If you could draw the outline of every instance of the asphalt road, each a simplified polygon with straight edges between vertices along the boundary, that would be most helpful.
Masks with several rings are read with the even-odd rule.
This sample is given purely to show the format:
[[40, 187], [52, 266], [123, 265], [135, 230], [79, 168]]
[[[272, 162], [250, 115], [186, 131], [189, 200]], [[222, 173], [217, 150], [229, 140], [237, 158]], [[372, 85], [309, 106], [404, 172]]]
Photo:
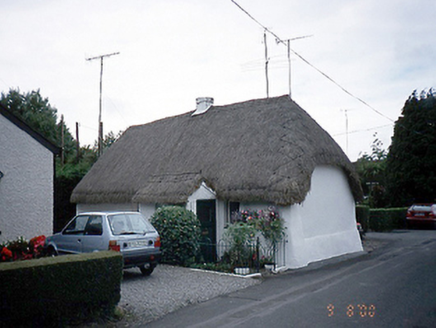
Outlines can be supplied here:
[[387, 234], [369, 234], [367, 238], [378, 238], [387, 242], [385, 246], [379, 248], [368, 254], [343, 261], [328, 261], [268, 278], [261, 284], [176, 311], [159, 320], [147, 324], [147, 327], [251, 327], [422, 327], [436, 327], [436, 231], [400, 231]]

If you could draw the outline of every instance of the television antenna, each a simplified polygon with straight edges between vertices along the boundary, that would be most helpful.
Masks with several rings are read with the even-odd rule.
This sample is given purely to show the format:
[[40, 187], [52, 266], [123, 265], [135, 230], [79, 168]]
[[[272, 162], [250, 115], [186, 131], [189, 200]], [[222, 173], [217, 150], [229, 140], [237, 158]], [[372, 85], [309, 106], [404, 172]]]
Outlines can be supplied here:
[[288, 74], [289, 94], [289, 98], [293, 98], [291, 96], [291, 61], [290, 54], [291, 50], [290, 46], [290, 42], [296, 40], [312, 37], [314, 35], [305, 35], [307, 36], [303, 36], [291, 38], [286, 40], [282, 40], [277, 38], [276, 41], [277, 44], [282, 43], [286, 46], [287, 46], [287, 50], [288, 68]]
[[103, 64], [103, 60], [104, 58], [120, 54], [120, 52], [116, 52], [114, 53], [106, 54], [98, 56], [87, 58], [86, 59], [87, 61], [91, 61], [96, 59], [100, 59], [101, 64], [100, 77], [100, 86], [99, 105], [98, 128], [98, 155], [99, 157], [102, 153], [102, 149], [103, 131], [101, 118], [102, 112], [102, 86]]
[[354, 110], [352, 109], [341, 109], [340, 111], [345, 113], [345, 125], [346, 143], [346, 154], [348, 157], [348, 137], [349, 133], [348, 120], [348, 112]]
[[[276, 44], [283, 44], [288, 47], [287, 48], [288, 73], [289, 92], [289, 96], [291, 99], [291, 59], [290, 54], [291, 50], [290, 46], [290, 42], [296, 40], [312, 37], [314, 35], [305, 35], [307, 36], [302, 36], [283, 40], [276, 37]], [[265, 56], [264, 60], [265, 64], [266, 91], [267, 98], [269, 98], [269, 82], [268, 71], [270, 60], [268, 56], [267, 39], [267, 33], [269, 30], [265, 28], [263, 37], [263, 41], [265, 50]]]

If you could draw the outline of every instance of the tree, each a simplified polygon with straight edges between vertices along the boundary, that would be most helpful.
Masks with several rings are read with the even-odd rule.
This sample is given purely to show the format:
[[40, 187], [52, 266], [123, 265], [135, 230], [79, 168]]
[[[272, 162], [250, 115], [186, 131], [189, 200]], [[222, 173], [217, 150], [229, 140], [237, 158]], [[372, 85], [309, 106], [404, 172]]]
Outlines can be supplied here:
[[[108, 149], [111, 145], [117, 141], [123, 133], [125, 131], [120, 130], [117, 135], [112, 131], [108, 132], [104, 137], [102, 141], [102, 148], [103, 152]], [[98, 147], [98, 141], [96, 140], [93, 147], [97, 153]]]
[[366, 203], [373, 208], [378, 208], [385, 207], [387, 202], [386, 203], [385, 187], [386, 181], [385, 176], [387, 152], [382, 148], [383, 144], [382, 141], [377, 138], [377, 133], [374, 134], [375, 139], [371, 147], [372, 153], [369, 155], [365, 153], [356, 161], [356, 170], [359, 175], [362, 188], [366, 197]]
[[[58, 124], [57, 109], [51, 106], [48, 99], [41, 96], [39, 90], [21, 94], [19, 89], [10, 89], [8, 94], [1, 93], [0, 101], [9, 111], [22, 120], [34, 130], [39, 133], [55, 145], [59, 147], [63, 146], [64, 156], [74, 156], [75, 149], [75, 145], [73, 137], [64, 122], [60, 121]], [[64, 137], [63, 144], [62, 141], [62, 128]]]
[[391, 206], [407, 206], [414, 202], [433, 202], [436, 198], [436, 98], [431, 89], [428, 93], [422, 92], [419, 97], [415, 91], [406, 101], [402, 111], [402, 115], [395, 124], [394, 133], [386, 163], [387, 193]]

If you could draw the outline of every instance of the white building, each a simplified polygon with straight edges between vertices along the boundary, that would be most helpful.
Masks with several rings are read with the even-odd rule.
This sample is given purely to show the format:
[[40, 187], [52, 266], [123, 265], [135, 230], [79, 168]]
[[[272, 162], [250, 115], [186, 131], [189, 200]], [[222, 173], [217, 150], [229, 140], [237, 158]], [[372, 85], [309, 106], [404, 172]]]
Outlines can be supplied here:
[[54, 193], [54, 154], [59, 150], [52, 144], [0, 105], [0, 239], [0, 243], [23, 236], [27, 239], [40, 235], [50, 235], [53, 231]]

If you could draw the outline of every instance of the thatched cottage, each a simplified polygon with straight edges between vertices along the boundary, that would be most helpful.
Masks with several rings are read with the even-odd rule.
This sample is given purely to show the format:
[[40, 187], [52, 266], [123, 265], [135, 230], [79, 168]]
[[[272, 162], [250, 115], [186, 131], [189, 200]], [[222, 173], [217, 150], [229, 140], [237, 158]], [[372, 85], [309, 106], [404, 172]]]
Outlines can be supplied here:
[[361, 196], [361, 188], [351, 163], [336, 142], [297, 104], [286, 96], [253, 100], [222, 106], [213, 106], [212, 98], [197, 98], [197, 110], [143, 125], [129, 127], [120, 138], [96, 163], [74, 190], [70, 201], [77, 204], [77, 211], [98, 210], [138, 210], [150, 218], [159, 204], [182, 204], [197, 214], [204, 228], [209, 231], [211, 240], [216, 241], [220, 239], [232, 212], [236, 209], [262, 209], [275, 204], [286, 223], [287, 240], [284, 265], [291, 268], [302, 267], [311, 262], [362, 250], [355, 219], [355, 203]]

